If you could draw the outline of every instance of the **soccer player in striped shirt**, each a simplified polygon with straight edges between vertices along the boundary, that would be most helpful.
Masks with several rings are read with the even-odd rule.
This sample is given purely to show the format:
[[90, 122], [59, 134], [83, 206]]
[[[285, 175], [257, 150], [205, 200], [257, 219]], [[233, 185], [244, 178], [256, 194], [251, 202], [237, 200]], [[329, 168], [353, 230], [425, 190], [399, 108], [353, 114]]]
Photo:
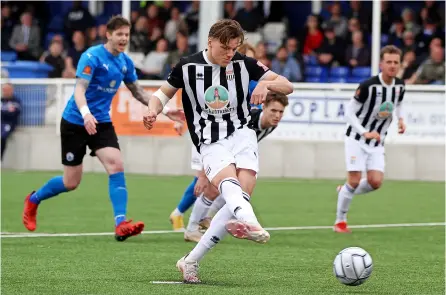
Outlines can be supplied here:
[[[226, 204], [214, 217], [209, 228], [192, 251], [177, 262], [177, 267], [183, 274], [184, 281], [188, 283], [199, 283], [198, 270], [198, 263], [210, 249], [214, 247], [228, 232], [236, 238], [248, 239], [260, 243], [266, 243], [269, 239], [269, 233], [262, 228], [248, 200], [255, 186], [258, 169], [258, 145], [255, 131], [248, 127], [251, 118], [250, 103], [258, 104], [263, 103], [270, 89], [288, 95], [293, 92], [293, 85], [285, 78], [271, 71], [259, 61], [242, 55], [236, 51], [244, 39], [244, 33], [239, 23], [233, 20], [220, 20], [211, 27], [208, 36], [208, 48], [196, 54], [183, 58], [173, 69], [166, 82], [153, 96], [149, 103], [148, 113], [143, 117], [146, 128], [151, 129], [163, 107], [179, 88], [183, 88], [182, 99], [186, 120], [192, 141], [201, 155], [207, 178], [218, 189]], [[247, 100], [249, 81], [260, 81], [251, 96], [251, 101]], [[214, 95], [217, 89], [218, 96]]]
[[[404, 81], [396, 77], [399, 70], [402, 53], [397, 47], [391, 45], [383, 47], [380, 54], [380, 63], [381, 73], [362, 82], [357, 89], [354, 97], [347, 106], [346, 113], [347, 127], [345, 141], [345, 158], [347, 170], [347, 182], [342, 186], [338, 188], [337, 212], [334, 231], [342, 234], [351, 232], [347, 225], [347, 215], [353, 196], [374, 191], [380, 188], [384, 178], [385, 158], [384, 141], [393, 118], [394, 109], [398, 120], [398, 133], [403, 134], [406, 130], [402, 106], [405, 90]], [[368, 171], [366, 177], [361, 178], [364, 170]]]

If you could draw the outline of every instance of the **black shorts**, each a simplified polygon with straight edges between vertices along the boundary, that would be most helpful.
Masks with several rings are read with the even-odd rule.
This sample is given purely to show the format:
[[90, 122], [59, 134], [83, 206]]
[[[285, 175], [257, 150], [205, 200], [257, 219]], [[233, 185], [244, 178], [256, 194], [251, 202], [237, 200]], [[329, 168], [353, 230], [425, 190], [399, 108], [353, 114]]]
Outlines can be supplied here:
[[97, 134], [91, 135], [88, 134], [84, 126], [71, 123], [62, 118], [61, 125], [60, 124], [61, 138], [62, 164], [68, 166], [76, 166], [82, 164], [83, 158], [86, 153], [86, 147], [88, 146], [91, 151], [90, 155], [95, 157], [95, 151], [102, 148], [109, 147], [113, 147], [119, 149], [119, 145], [117, 136], [112, 123], [111, 122], [105, 123], [100, 123], [96, 125]]

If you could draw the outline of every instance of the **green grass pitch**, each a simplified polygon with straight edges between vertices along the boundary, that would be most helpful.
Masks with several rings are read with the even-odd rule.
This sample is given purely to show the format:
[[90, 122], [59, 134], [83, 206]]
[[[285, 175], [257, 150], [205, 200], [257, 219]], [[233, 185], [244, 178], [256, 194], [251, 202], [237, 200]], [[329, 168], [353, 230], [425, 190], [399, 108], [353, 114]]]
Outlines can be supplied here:
[[[318, 229], [271, 231], [271, 241], [264, 245], [227, 237], [204, 258], [200, 266], [202, 285], [155, 285], [151, 281], [181, 281], [181, 276], [174, 266], [177, 260], [193, 248], [194, 244], [184, 242], [181, 233], [145, 234], [118, 244], [111, 236], [44, 237], [36, 238], [1, 238], [1, 294], [8, 294], [247, 294], [406, 294], [410, 295], [433, 294], [445, 294], [445, 226], [425, 226], [354, 229], [351, 235], [334, 234], [331, 229]], [[326, 226], [333, 224], [337, 199], [335, 188], [339, 181], [323, 180], [281, 180], [259, 179], [252, 203], [262, 224], [267, 227]], [[352, 225], [445, 222], [444, 183], [386, 181], [380, 191], [354, 197], [348, 221]], [[85, 174], [79, 190], [43, 202], [39, 209], [37, 233], [92, 233], [113, 231], [113, 217], [108, 195], [108, 180], [106, 174]], [[192, 177], [161, 177], [138, 175], [126, 175], [129, 194], [128, 217], [146, 222], [146, 230], [170, 230], [169, 216]], [[1, 227], [2, 233], [25, 232], [21, 219], [24, 196], [39, 187], [57, 172], [24, 172], [2, 171], [2, 194]], [[356, 287], [342, 286], [332, 274], [332, 263], [337, 253], [348, 246], [358, 246], [368, 250], [374, 261], [374, 269], [371, 277], [364, 285]]]

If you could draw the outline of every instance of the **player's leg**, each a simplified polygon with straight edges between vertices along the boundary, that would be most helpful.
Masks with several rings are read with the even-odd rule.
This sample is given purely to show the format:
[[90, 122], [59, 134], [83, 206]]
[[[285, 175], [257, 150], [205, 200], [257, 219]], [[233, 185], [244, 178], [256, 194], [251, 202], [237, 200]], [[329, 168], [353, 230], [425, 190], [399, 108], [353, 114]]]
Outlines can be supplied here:
[[97, 133], [90, 137], [88, 144], [92, 151], [91, 156], [96, 155], [103, 165], [109, 176], [109, 195], [113, 209], [115, 224], [115, 237], [117, 241], [125, 241], [128, 237], [140, 234], [144, 228], [144, 223], [128, 221], [126, 219], [128, 195], [121, 152], [120, 151], [117, 137], [112, 124], [110, 123], [101, 123], [97, 125]]
[[345, 156], [347, 172], [347, 182], [339, 189], [338, 196], [336, 218], [334, 229], [333, 231], [345, 233], [350, 232], [347, 225], [347, 215], [355, 190], [358, 186], [360, 181], [362, 172], [365, 168], [366, 154], [362, 149], [359, 142], [348, 137], [345, 142]]
[[191, 182], [184, 192], [182, 198], [179, 203], [175, 210], [171, 213], [169, 218], [174, 230], [177, 231], [184, 230], [184, 226], [183, 215], [195, 202], [197, 198], [195, 197], [194, 192], [194, 188], [197, 181], [197, 177], [194, 177], [193, 181]]
[[198, 197], [193, 207], [184, 236], [185, 241], [191, 241], [198, 242], [201, 238], [203, 234], [199, 230], [201, 222], [204, 218], [207, 212], [215, 199], [218, 197], [219, 193], [217, 189], [213, 185], [209, 184], [205, 189], [203, 193]]
[[62, 163], [64, 166], [63, 176], [56, 176], [52, 178], [40, 188], [36, 191], [31, 192], [25, 199], [23, 214], [22, 219], [23, 223], [28, 230], [33, 231], [36, 229], [36, 223], [37, 209], [41, 201], [51, 198], [65, 192], [76, 189], [80, 183], [82, 176], [82, 163], [86, 150], [86, 138], [88, 135], [83, 126], [72, 124], [62, 119], [60, 128], [61, 132], [61, 149]]
[[381, 186], [384, 178], [385, 164], [385, 160], [384, 147], [380, 146], [381, 147], [372, 148], [368, 154], [366, 165], [367, 169], [367, 178], [363, 178], [360, 182], [356, 190], [355, 189], [355, 194], [363, 194], [379, 189]]
[[[194, 189], [198, 179], [199, 178], [195, 177], [191, 184], [187, 187], [179, 204], [175, 210], [171, 213], [170, 218], [174, 230], [183, 230], [184, 228], [183, 214], [194, 204], [198, 196], [195, 196]], [[195, 146], [191, 146], [191, 169], [197, 172], [197, 173], [202, 171], [203, 167], [201, 159], [201, 155], [198, 152]]]

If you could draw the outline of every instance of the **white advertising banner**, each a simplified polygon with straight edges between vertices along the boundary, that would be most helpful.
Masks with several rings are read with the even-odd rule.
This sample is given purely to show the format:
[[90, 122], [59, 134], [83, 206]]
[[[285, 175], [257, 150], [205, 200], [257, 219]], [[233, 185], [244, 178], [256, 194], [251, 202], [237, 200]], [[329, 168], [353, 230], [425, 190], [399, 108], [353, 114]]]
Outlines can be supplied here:
[[[323, 141], [342, 141], [346, 130], [345, 113], [345, 106], [354, 94], [354, 90], [340, 89], [329, 89], [315, 90], [307, 89], [303, 90], [296, 90], [289, 97], [289, 105], [286, 110], [282, 121], [279, 126], [267, 139], [272, 140], [300, 140]], [[438, 144], [444, 145], [445, 137], [445, 96], [444, 92], [406, 90], [404, 101], [404, 111], [407, 128], [406, 133], [402, 135], [397, 134], [396, 120], [392, 121], [385, 143]]]

